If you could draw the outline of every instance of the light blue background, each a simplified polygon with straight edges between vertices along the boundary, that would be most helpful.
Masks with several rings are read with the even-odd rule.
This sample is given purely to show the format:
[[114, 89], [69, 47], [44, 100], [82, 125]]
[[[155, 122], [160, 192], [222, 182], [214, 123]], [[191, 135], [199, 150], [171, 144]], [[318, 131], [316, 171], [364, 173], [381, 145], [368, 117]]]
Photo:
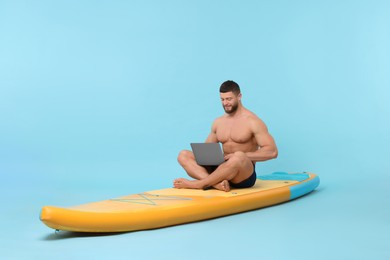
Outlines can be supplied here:
[[[0, 103], [1, 241], [0, 255], [8, 259], [69, 258], [160, 259], [236, 259], [389, 259], [390, 221], [388, 157], [390, 116], [390, 2], [384, 0], [358, 1], [281, 1], [159, 1], [155, 0], [137, 1], [0, 1]], [[299, 200], [269, 208], [214, 220], [151, 231], [145, 231], [107, 236], [87, 236], [65, 233], [57, 235], [38, 221], [40, 208], [45, 205], [67, 206], [171, 186], [172, 179], [186, 175], [176, 163], [176, 155], [182, 149], [188, 149], [190, 141], [204, 141], [214, 119], [223, 113], [218, 94], [219, 84], [228, 79], [236, 80], [242, 88], [244, 105], [262, 118], [267, 124], [279, 147], [279, 159], [263, 163], [258, 168], [261, 174], [277, 171], [311, 171], [320, 175], [322, 183], [316, 192]]]

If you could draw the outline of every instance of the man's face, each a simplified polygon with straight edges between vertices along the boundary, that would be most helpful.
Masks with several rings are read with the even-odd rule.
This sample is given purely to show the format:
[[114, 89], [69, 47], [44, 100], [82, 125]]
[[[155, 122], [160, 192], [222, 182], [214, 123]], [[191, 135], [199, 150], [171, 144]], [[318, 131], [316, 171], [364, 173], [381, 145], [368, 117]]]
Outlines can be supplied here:
[[233, 92], [228, 92], [226, 93], [220, 93], [220, 96], [223, 107], [226, 113], [230, 114], [235, 112], [237, 110], [239, 102], [241, 98], [241, 93], [236, 96]]

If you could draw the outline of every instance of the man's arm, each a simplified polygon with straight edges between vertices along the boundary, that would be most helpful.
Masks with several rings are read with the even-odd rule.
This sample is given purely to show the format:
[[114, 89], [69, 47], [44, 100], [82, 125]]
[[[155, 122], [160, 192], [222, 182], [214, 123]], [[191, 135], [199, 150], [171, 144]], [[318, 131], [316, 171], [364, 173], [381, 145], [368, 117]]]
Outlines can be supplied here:
[[211, 131], [205, 142], [208, 143], [214, 143], [218, 142], [217, 136], [216, 133], [217, 128], [216, 124], [217, 124], [216, 120], [215, 120], [212, 125], [211, 130]]
[[267, 128], [265, 124], [260, 119], [256, 118], [251, 123], [251, 127], [256, 141], [259, 147], [257, 151], [245, 153], [251, 161], [264, 161], [276, 158], [278, 156], [278, 152], [277, 147], [273, 138], [269, 133]]

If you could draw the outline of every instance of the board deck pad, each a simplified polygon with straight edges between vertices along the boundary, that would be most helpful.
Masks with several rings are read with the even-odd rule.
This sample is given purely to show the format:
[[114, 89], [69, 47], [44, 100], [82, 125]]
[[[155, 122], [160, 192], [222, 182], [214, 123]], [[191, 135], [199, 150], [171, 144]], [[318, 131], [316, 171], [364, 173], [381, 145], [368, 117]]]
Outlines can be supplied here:
[[42, 209], [40, 219], [48, 226], [55, 229], [84, 232], [121, 232], [157, 228], [213, 218], [260, 208], [284, 202], [304, 195], [315, 189], [319, 184], [319, 177], [312, 173], [302, 173], [290, 174], [282, 172], [276, 172], [272, 174], [259, 176], [253, 187], [244, 189], [233, 189], [228, 192], [213, 189], [203, 190], [170, 188], [129, 195], [97, 202], [68, 207], [62, 207], [46, 206]]

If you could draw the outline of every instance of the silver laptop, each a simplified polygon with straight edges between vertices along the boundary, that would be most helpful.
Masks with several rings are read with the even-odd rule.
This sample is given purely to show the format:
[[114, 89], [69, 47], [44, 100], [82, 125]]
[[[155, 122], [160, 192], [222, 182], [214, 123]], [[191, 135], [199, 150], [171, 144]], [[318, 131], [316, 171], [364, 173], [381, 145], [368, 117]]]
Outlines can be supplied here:
[[220, 143], [191, 143], [192, 150], [194, 154], [196, 161], [199, 165], [206, 166], [219, 165], [224, 162], [224, 156], [221, 147]]

